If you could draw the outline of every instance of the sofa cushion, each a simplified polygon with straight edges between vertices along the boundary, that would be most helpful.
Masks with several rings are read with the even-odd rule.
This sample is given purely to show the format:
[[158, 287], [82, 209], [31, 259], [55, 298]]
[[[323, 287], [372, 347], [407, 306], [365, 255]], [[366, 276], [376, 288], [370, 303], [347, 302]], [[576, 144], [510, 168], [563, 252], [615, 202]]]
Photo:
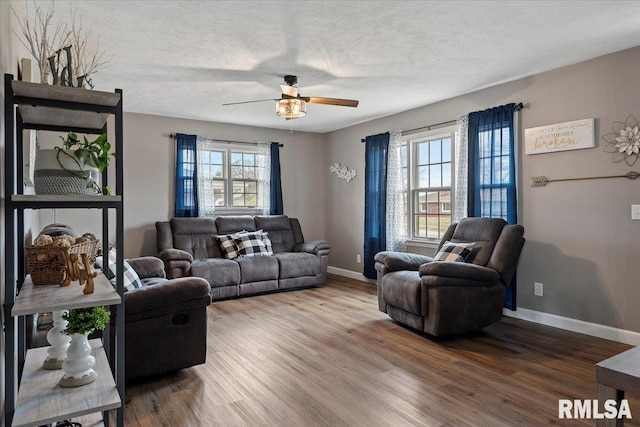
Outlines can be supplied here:
[[273, 280], [278, 279], [279, 267], [278, 262], [274, 257], [268, 256], [261, 256], [259, 257], [242, 257], [235, 260], [240, 269], [241, 277], [240, 283], [246, 283]]
[[308, 276], [315, 276], [320, 273], [320, 258], [312, 254], [306, 253], [300, 253], [284, 252], [282, 253], [275, 253], [274, 258], [278, 260], [280, 272], [280, 279]]
[[216, 234], [233, 234], [244, 230], [247, 231], [256, 231], [256, 225], [253, 216], [219, 216], [214, 219], [219, 233]]
[[447, 240], [441, 247], [437, 254], [432, 258], [437, 261], [464, 262], [468, 258], [471, 253], [471, 251], [475, 244], [475, 242], [465, 243], [453, 243]]
[[191, 253], [195, 259], [218, 258], [223, 257], [213, 236], [219, 234], [224, 234], [218, 232], [214, 218], [172, 218], [170, 222], [173, 238], [173, 247]]
[[220, 258], [210, 258], [203, 260], [195, 260], [191, 265], [191, 275], [194, 276], [201, 277], [207, 280], [212, 288], [216, 287], [238, 285], [240, 282], [240, 269], [238, 263], [234, 261]]
[[273, 250], [274, 253], [287, 252], [292, 252], [296, 242], [293, 229], [292, 230], [291, 222], [287, 216], [283, 215], [279, 215], [275, 216], [256, 216], [255, 221], [256, 227], [267, 233], [272, 244]]
[[463, 218], [456, 227], [450, 241], [454, 243], [469, 242], [476, 242], [473, 248], [470, 255], [465, 261], [486, 267], [490, 257], [503, 228], [507, 224], [505, 220], [500, 218], [493, 218], [472, 217], [468, 218]]

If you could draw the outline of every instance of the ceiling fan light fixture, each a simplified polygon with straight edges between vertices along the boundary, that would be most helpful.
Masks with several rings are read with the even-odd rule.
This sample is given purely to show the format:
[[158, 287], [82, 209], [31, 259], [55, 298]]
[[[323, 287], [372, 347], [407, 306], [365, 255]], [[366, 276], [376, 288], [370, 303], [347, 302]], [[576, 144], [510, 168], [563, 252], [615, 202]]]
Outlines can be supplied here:
[[299, 99], [283, 99], [276, 102], [276, 114], [281, 117], [288, 119], [293, 119], [301, 117], [306, 115], [306, 101]]

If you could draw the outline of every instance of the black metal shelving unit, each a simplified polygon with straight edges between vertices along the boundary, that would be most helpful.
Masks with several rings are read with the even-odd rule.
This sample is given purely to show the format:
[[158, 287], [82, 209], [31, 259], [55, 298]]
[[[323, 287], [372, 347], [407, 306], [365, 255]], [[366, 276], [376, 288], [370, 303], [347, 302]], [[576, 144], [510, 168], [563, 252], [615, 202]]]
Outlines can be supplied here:
[[[109, 426], [109, 412], [113, 409], [117, 410], [116, 420], [117, 426], [124, 427], [124, 401], [125, 395], [124, 350], [123, 243], [124, 232], [123, 217], [123, 124], [122, 91], [117, 89], [112, 93], [15, 81], [11, 74], [5, 74], [5, 238], [5, 298], [4, 315], [6, 339], [5, 377], [5, 426], [17, 426], [40, 425], [77, 416], [103, 411], [101, 420], [105, 426]], [[24, 316], [12, 312], [24, 283], [28, 278], [26, 272], [24, 211], [46, 208], [68, 209], [87, 208], [102, 210], [102, 232], [103, 254], [108, 254], [109, 220], [109, 210], [116, 210], [115, 233], [117, 252], [116, 292], [119, 296], [119, 303], [108, 303], [115, 307], [115, 349], [110, 349], [109, 330], [104, 330], [104, 356], [114, 355], [109, 362], [119, 398], [117, 405], [113, 402], [94, 411], [91, 407], [69, 408], [56, 407], [51, 393], [63, 401], [75, 391], [91, 392], [90, 385], [74, 389], [51, 388], [35, 394], [30, 400], [42, 396], [47, 402], [29, 402], [27, 410], [20, 407], [20, 396], [27, 353], [25, 335], [26, 331]], [[53, 196], [24, 194], [23, 181], [23, 130], [36, 130], [100, 134], [107, 132], [107, 120], [112, 115], [115, 119], [115, 196]], [[41, 403], [51, 405], [46, 409], [47, 417], [16, 419]], [[106, 169], [102, 175], [102, 183], [109, 183]]]

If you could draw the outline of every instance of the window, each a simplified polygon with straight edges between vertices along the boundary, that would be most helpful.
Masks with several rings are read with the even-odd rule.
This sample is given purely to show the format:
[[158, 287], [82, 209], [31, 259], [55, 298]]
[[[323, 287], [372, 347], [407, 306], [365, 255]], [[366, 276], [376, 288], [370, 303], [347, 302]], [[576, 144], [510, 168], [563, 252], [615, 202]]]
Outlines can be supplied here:
[[478, 135], [479, 139], [480, 194], [481, 212], [482, 216], [502, 218], [508, 221], [508, 191], [515, 186], [511, 178], [511, 149], [509, 128], [504, 127], [493, 130], [480, 131]]
[[407, 211], [410, 215], [408, 236], [412, 239], [421, 240], [439, 240], [452, 222], [453, 164], [454, 128], [448, 128], [408, 139], [402, 153], [403, 165], [410, 167], [410, 173], [404, 173], [409, 193]]
[[255, 211], [258, 207], [259, 187], [259, 178], [264, 175], [264, 156], [255, 150], [222, 147], [214, 143], [198, 141], [198, 155], [200, 206], [201, 211], [210, 216], [215, 211]]

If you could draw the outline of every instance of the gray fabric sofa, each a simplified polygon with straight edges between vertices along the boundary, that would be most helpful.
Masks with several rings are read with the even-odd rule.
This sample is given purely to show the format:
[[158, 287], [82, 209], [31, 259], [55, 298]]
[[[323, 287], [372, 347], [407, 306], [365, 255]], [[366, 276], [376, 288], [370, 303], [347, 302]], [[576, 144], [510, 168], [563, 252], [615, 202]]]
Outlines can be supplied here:
[[467, 262], [434, 261], [431, 257], [414, 254], [386, 251], [375, 254], [377, 277], [379, 309], [398, 322], [435, 336], [463, 333], [478, 330], [501, 319], [506, 287], [510, 284], [525, 240], [523, 236], [524, 228], [519, 225], [509, 225], [501, 218], [464, 218], [458, 223], [451, 224], [438, 247], [438, 251], [447, 240], [456, 243], [476, 243]]
[[[219, 216], [212, 218], [174, 218], [169, 221], [156, 222], [158, 256], [164, 261], [167, 277], [172, 278], [192, 276], [201, 277], [207, 280], [211, 287], [211, 298], [215, 300], [283, 290], [321, 286], [325, 284], [330, 244], [324, 240], [305, 242], [299, 221], [284, 215], [272, 216]], [[236, 258], [232, 260], [224, 258], [214, 236], [261, 230], [267, 233], [273, 248], [274, 256], [257, 256]]]

